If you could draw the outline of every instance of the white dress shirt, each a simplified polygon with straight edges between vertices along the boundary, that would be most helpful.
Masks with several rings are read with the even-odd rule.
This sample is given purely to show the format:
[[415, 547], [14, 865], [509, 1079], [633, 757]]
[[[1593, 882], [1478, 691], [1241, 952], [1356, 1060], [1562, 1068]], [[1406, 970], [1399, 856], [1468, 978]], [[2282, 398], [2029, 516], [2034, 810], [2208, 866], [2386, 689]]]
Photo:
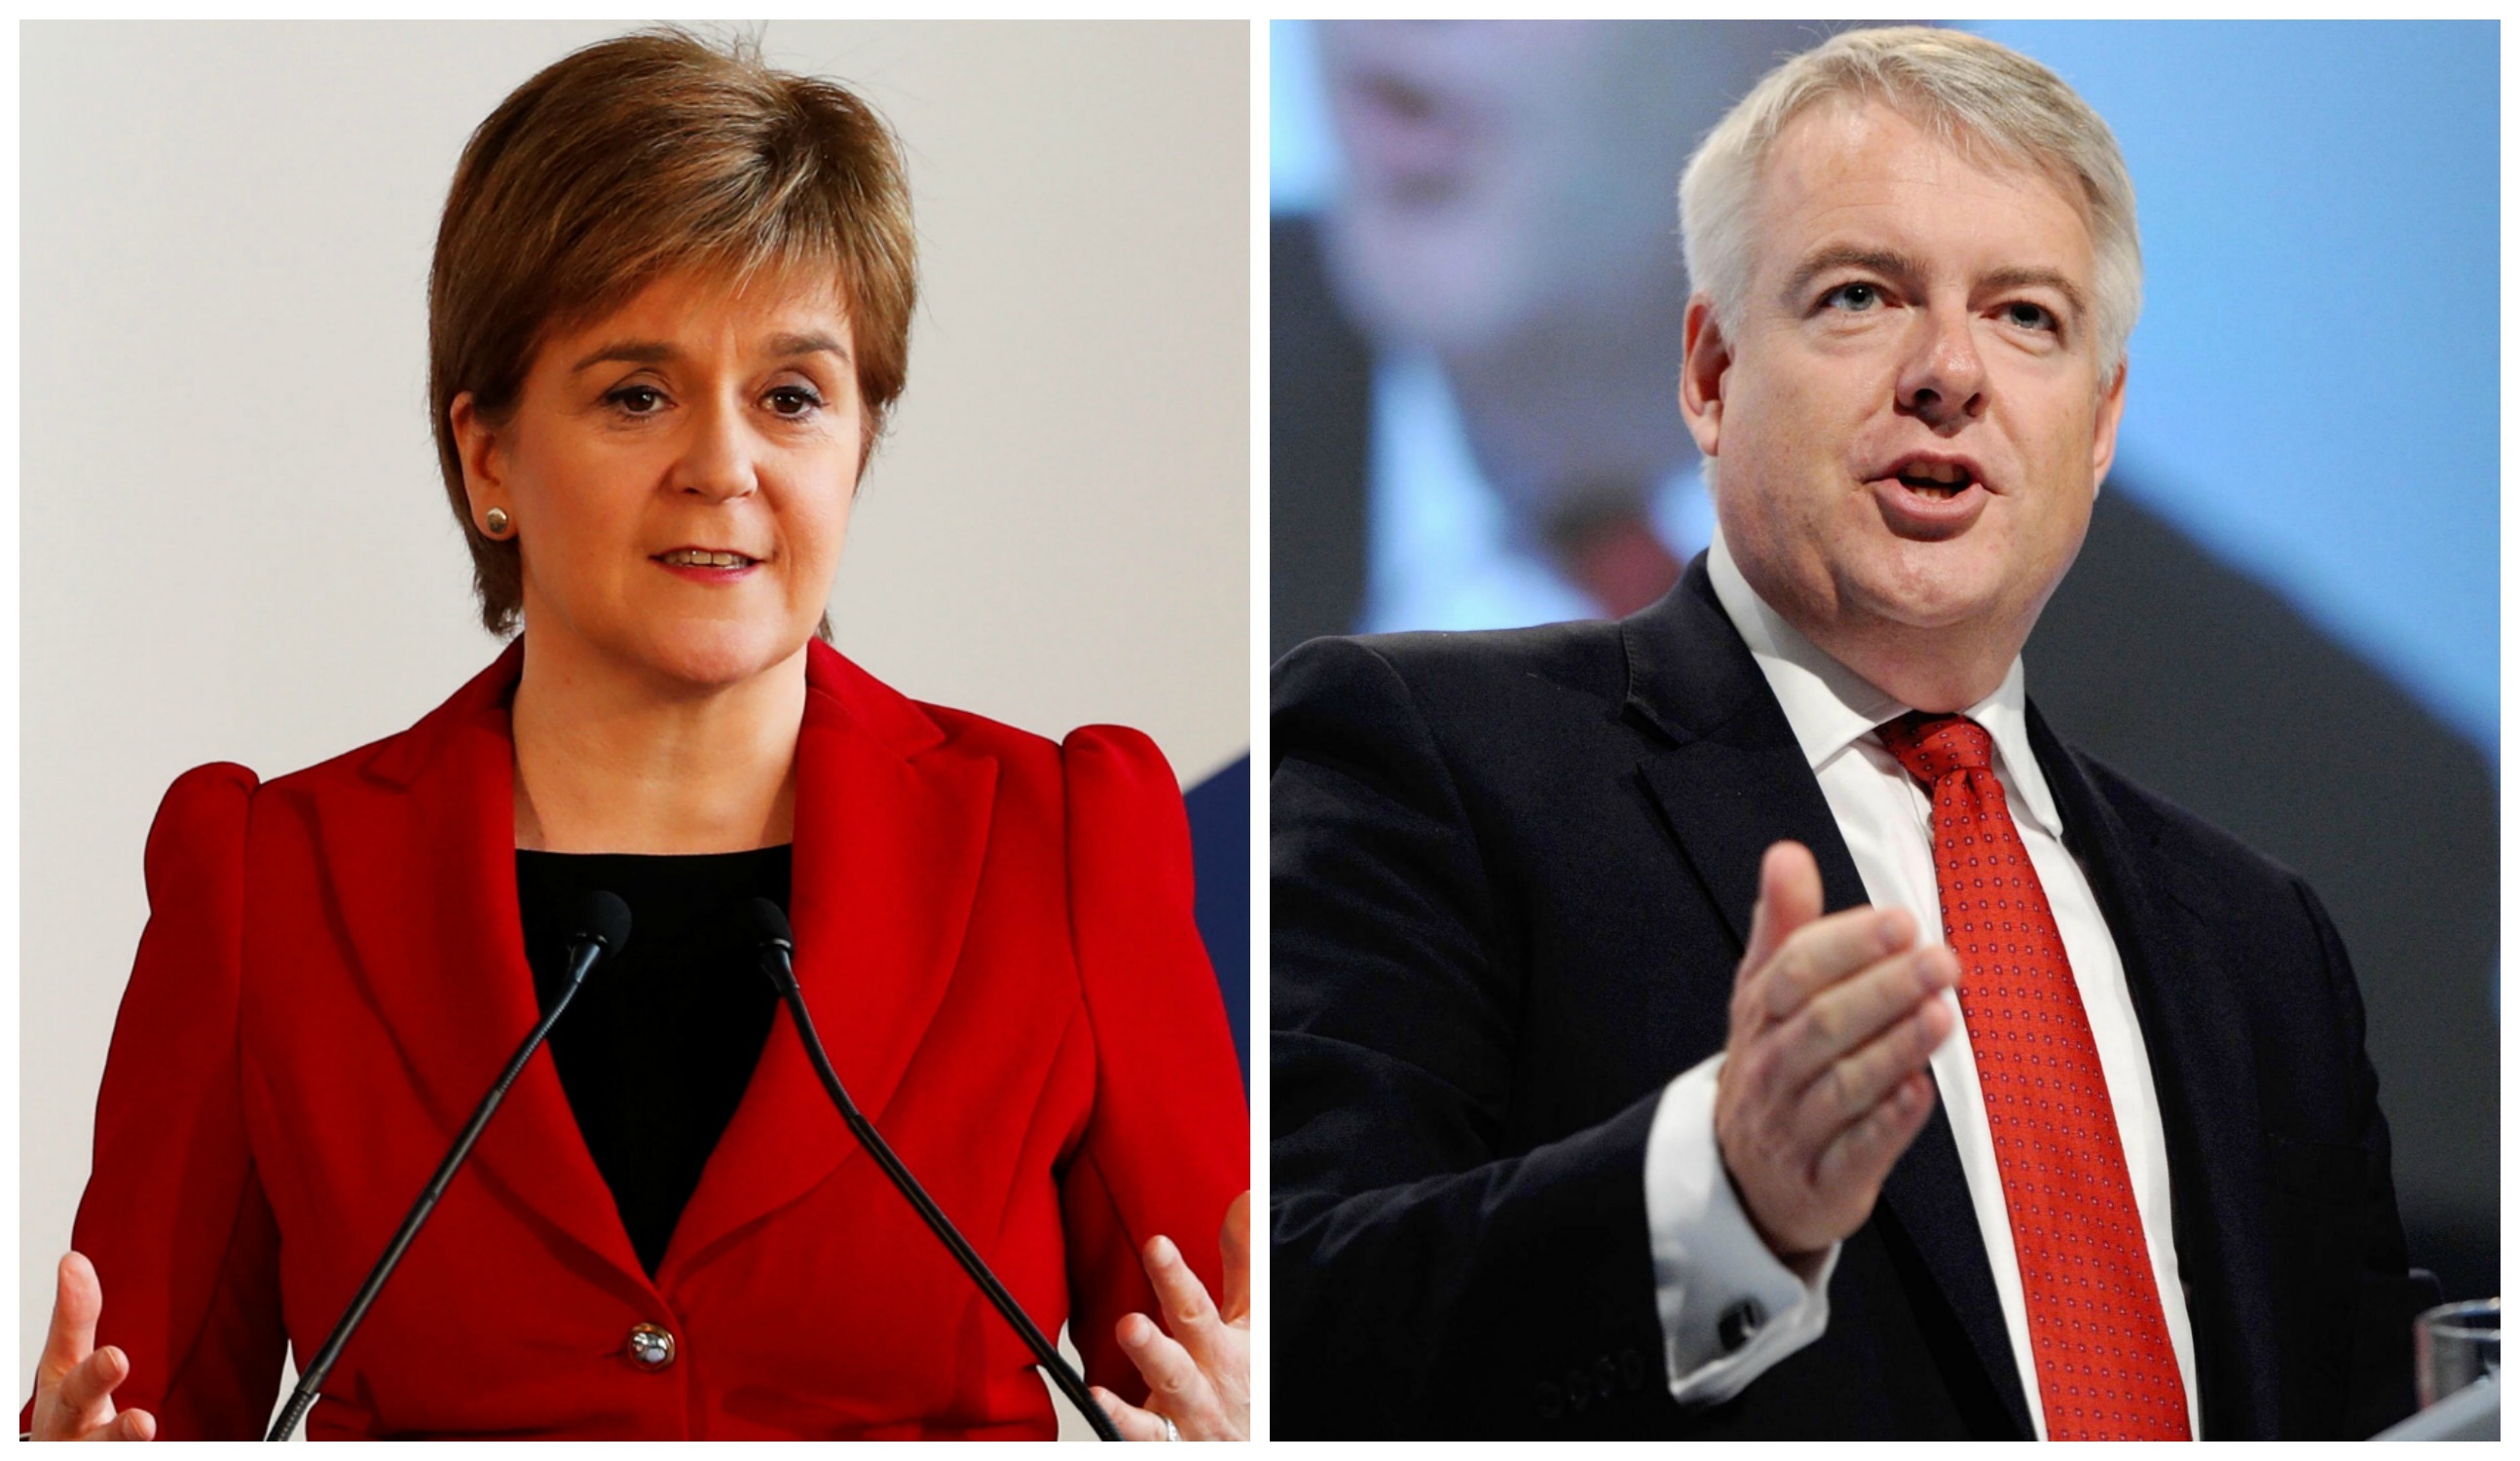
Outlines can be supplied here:
[[[1645, 1158], [1646, 1203], [1671, 1393], [1684, 1403], [1722, 1400], [1824, 1332], [1835, 1246], [1809, 1283], [1777, 1261], [1752, 1229], [1723, 1169], [1711, 1119], [1720, 1053], [1671, 1081], [1657, 1109]], [[2016, 657], [1999, 690], [1964, 712], [1993, 738], [1996, 774], [2057, 925], [2095, 1042], [2188, 1407], [2192, 1436], [2197, 1413], [2193, 1344], [2173, 1239], [2172, 1199], [2158, 1102], [2119, 955], [2082, 868], [2061, 843], [2063, 826], [2028, 741], [2022, 665]], [[1716, 595], [1769, 683], [1819, 782], [1872, 905], [1907, 907], [1927, 938], [1941, 941], [1942, 921], [1931, 848], [1931, 796], [1884, 750], [1874, 729], [1910, 709], [1832, 660], [1760, 599], [1741, 576], [1718, 531], [1710, 545], [1709, 568]], [[2024, 1293], [1974, 1058], [1956, 994], [1948, 992], [1955, 1028], [1929, 1063], [1954, 1138], [2037, 1435], [2047, 1435], [2026, 1317]], [[1738, 1348], [1727, 1354], [1718, 1332], [1724, 1315], [1747, 1301], [1765, 1319]]]
[[[1375, 366], [1367, 477], [1367, 581], [1356, 632], [1489, 629], [1601, 616], [1601, 608], [1560, 574], [1526, 526], [1517, 523], [1475, 460], [1457, 403], [1438, 364], [1424, 353], [1382, 356]], [[1676, 471], [1657, 487], [1646, 505], [1648, 524], [1677, 561], [1686, 563], [1706, 545], [1713, 528], [1712, 507], [1694, 465]]]

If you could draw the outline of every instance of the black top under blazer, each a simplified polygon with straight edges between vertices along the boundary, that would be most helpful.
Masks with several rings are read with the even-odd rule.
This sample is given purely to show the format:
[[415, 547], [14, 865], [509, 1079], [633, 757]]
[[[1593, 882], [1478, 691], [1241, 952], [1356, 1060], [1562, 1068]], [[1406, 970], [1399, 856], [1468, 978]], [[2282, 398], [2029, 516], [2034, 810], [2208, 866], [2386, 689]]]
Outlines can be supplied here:
[[[1663, 1085], [1721, 1047], [1764, 847], [1793, 838], [1816, 853], [1831, 911], [1868, 901], [1821, 789], [1752, 657], [1717, 603], [1701, 557], [1665, 600], [1624, 621], [1310, 641], [1273, 670], [1272, 833], [1273, 1420], [1278, 1437], [2029, 1438], [2031, 1419], [1948, 1121], [1938, 1106], [1833, 1272], [1827, 1332], [1722, 1404], [1683, 1409], [1666, 1389], [1642, 1177], [1646, 1133]], [[2408, 1264], [2356, 981], [2327, 916], [2302, 880], [2060, 743], [2033, 707], [2029, 738], [2122, 957], [2160, 1100], [2205, 1438], [2362, 1438], [2412, 1409], [2410, 1316], [2430, 1296]]]

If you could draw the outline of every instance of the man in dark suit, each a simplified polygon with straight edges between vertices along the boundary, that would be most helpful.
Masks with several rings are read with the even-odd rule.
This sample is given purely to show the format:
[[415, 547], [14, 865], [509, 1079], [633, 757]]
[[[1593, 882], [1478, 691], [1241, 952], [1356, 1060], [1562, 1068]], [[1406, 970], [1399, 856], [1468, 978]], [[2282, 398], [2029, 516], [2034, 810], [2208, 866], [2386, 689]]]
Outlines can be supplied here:
[[[1552, 401], [1649, 415], [1671, 441], [1669, 463], [1693, 478], [1695, 453], [1670, 401], [1686, 284], [1671, 235], [1671, 186], [1687, 151], [1780, 54], [1812, 44], [1826, 26], [1663, 21], [1620, 29], [1587, 51], [1639, 58], [1620, 71], [1564, 76], [1538, 95], [1523, 79], [1532, 39], [1469, 34], [1507, 23], [1323, 23], [1317, 27], [1331, 95], [1363, 94], [1439, 121], [1467, 112], [1489, 116], [1455, 193], [1476, 228], [1418, 200], [1417, 247], [1356, 255], [1359, 209], [1389, 233], [1401, 187], [1347, 105], [1334, 106], [1345, 182], [1322, 212], [1278, 216], [1271, 233], [1271, 659], [1314, 637], [1383, 629], [1501, 627], [1579, 615], [1542, 612], [1477, 621], [1401, 620], [1368, 612], [1389, 525], [1379, 503], [1395, 453], [1385, 386], [1393, 360], [1431, 352], [1450, 379], [1500, 358], [1571, 388], [1508, 392], [1502, 366], [1453, 389], [1467, 438], [1566, 439], [1574, 477], [1597, 477], [1604, 449], [1643, 430], [1528, 418]], [[2023, 651], [2042, 709], [2079, 747], [2301, 874], [2319, 891], [2355, 960], [2368, 1014], [2367, 1049], [2397, 1119], [2394, 1167], [2411, 1257], [2459, 1297], [2495, 1293], [2498, 1268], [2498, 1026], [2494, 993], [2499, 937], [2498, 780], [2485, 753], [2374, 662], [2152, 504], [2210, 485], [2165, 466], [2156, 443], [2149, 486], [2122, 456], [2095, 504], [2086, 543]], [[1575, 172], [1595, 191], [1574, 213], [1597, 226], [1537, 230], [1491, 195], [1492, 155], [1530, 157], [1535, 130], [1556, 146], [1514, 173]], [[1475, 247], [1481, 256], [1530, 259], [1521, 310], [1465, 310], [1451, 253]], [[1557, 349], [1527, 328], [1533, 318], [1564, 323], [1566, 294], [1603, 281], [1624, 311], [1589, 305]], [[1597, 237], [1606, 217], [1642, 236], [1642, 259]], [[1621, 389], [1600, 383], [1605, 363], [1644, 378]], [[1497, 486], [1495, 497], [1514, 509], [1545, 494]], [[1360, 29], [1376, 45], [1371, 68], [1352, 64]], [[1433, 62], [1478, 46], [1490, 68]], [[1706, 545], [1701, 535], [1670, 544], [1682, 564]], [[1586, 152], [1606, 137], [1626, 144], [1610, 159]], [[1524, 414], [1491, 426], [1500, 398]], [[1642, 219], [1618, 181], [1654, 210]], [[1657, 153], [1643, 136], [1685, 139]], [[1641, 96], [1669, 114], [1638, 115]], [[1581, 32], [1597, 22], [1543, 23]], [[1536, 521], [1515, 535], [1546, 540]]]
[[1709, 138], [1684, 185], [1691, 280], [1682, 408], [1714, 474], [1719, 537], [1669, 598], [1621, 623], [1309, 644], [1278, 666], [1273, 774], [1275, 1413], [1279, 1435], [2360, 1436], [2411, 1406], [2407, 1322], [2414, 1305], [2353, 976], [2327, 918], [2300, 880], [2058, 743], [2022, 695], [2018, 650], [2080, 546], [2113, 445], [2137, 293], [2132, 193], [2104, 126], [2051, 74], [1985, 41], [1902, 30], [1841, 37], [1778, 69]]

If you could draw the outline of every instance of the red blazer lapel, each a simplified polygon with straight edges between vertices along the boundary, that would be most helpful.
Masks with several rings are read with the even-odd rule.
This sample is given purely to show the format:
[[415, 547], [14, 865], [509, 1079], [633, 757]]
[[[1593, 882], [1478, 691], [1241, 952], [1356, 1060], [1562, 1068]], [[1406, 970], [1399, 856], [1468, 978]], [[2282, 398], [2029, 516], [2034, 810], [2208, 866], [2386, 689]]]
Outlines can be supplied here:
[[[997, 772], [996, 761], [943, 750], [944, 732], [920, 708], [818, 641], [810, 645], [807, 702], [798, 742], [790, 910], [799, 984], [833, 1067], [856, 1104], [881, 1130], [885, 1112], [951, 983], [986, 848]], [[657, 1280], [662, 1288], [730, 1233], [806, 1194], [860, 1150], [820, 1084], [785, 1009], [776, 1019], [751, 1083], [681, 1218]]]
[[[450, 1143], [539, 1016], [522, 939], [514, 870], [513, 745], [508, 707], [522, 659], [518, 643], [407, 734], [388, 742], [366, 769], [370, 795], [321, 805], [316, 816], [349, 948], [348, 969], [374, 1005], [425, 1107]], [[484, 1181], [523, 1211], [552, 1240], [585, 1248], [644, 1288], [646, 1279], [606, 1185], [582, 1140], [547, 1048], [527, 1064], [457, 1181]], [[409, 1190], [416, 1199], [440, 1153], [414, 1154]], [[377, 1236], [382, 1245], [399, 1211]]]

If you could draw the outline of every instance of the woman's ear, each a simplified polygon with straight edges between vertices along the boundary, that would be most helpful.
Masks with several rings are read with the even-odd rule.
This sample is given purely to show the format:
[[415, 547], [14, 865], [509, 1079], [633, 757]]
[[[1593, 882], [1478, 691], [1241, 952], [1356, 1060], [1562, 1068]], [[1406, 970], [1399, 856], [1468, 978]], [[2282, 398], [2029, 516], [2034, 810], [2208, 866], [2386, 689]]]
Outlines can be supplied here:
[[485, 535], [497, 536], [485, 526], [485, 518], [494, 508], [504, 513], [512, 511], [506, 491], [497, 434], [479, 412], [471, 391], [457, 394], [449, 406], [449, 425], [461, 466], [471, 521]]

